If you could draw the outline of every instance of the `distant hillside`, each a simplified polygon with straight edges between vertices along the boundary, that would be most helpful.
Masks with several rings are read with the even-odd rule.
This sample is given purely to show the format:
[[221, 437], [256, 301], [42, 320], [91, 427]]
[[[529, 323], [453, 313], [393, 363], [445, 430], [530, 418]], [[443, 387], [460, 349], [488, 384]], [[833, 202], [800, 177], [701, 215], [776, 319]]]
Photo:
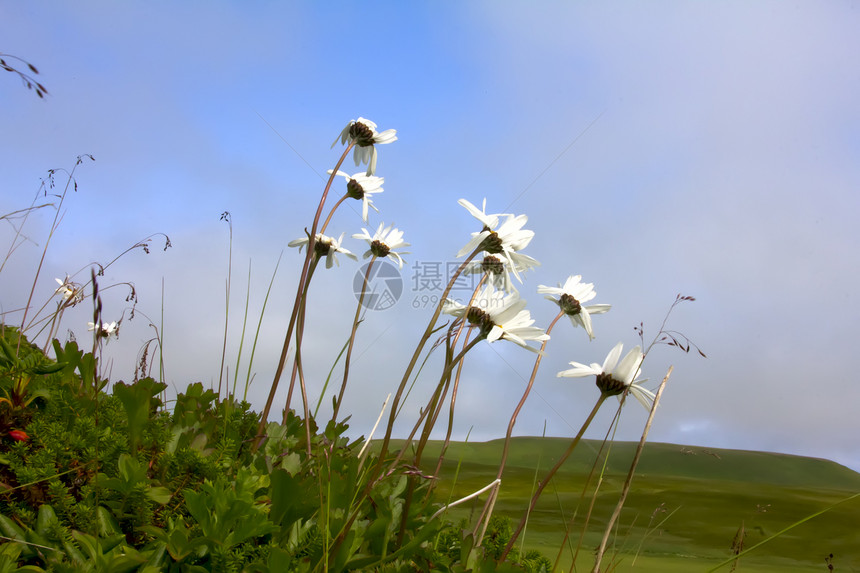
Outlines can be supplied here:
[[[650, 442], [644, 449], [617, 531], [617, 556], [629, 565], [636, 564], [630, 571], [703, 571], [729, 556], [733, 540], [741, 525], [744, 529], [748, 548], [791, 524], [860, 492], [860, 474], [832, 461], [775, 453], [718, 449]], [[860, 570], [860, 498], [844, 503], [765, 544], [743, 560], [739, 571], [767, 573], [826, 570], [823, 559], [833, 552], [837, 571]], [[598, 441], [584, 440], [562, 468], [530, 517], [526, 547], [538, 549], [554, 559], [562, 542], [565, 523], [577, 513], [574, 539], [578, 539], [597, 478], [592, 479], [583, 498], [582, 492], [601, 445]], [[566, 438], [514, 437], [494, 513], [519, 521], [530, 499], [536, 479], [541, 479], [571, 441]], [[440, 499], [458, 499], [488, 484], [497, 474], [503, 439], [479, 443], [451, 443], [437, 482]], [[615, 505], [637, 444], [632, 442], [615, 442], [603, 472], [601, 484], [577, 563], [585, 568]], [[442, 442], [429, 442], [420, 465], [424, 474], [434, 474]], [[452, 509], [450, 519], [475, 519], [486, 497]], [[572, 552], [563, 554], [563, 569], [569, 571]], [[628, 565], [622, 564], [616, 571], [628, 571]], [[403, 443], [393, 441], [392, 449]], [[603, 467], [602, 458], [596, 473]]]
[[[829, 460], [777, 453], [709, 448], [662, 443], [646, 443], [636, 473], [761, 483], [797, 487], [827, 488], [860, 491], [860, 473]], [[521, 465], [534, 469], [537, 458], [554, 459], [561, 454], [571, 441], [567, 438], [515, 437], [512, 441], [509, 465]], [[627, 471], [637, 446], [637, 442], [614, 442], [609, 466], [612, 471]], [[583, 440], [565, 467], [572, 470], [576, 468], [583, 470], [589, 467], [600, 445], [599, 441]], [[504, 440], [500, 439], [474, 445], [480, 449], [487, 448], [483, 455], [491, 459], [495, 450], [498, 461]], [[452, 446], [451, 455], [457, 450], [459, 446]]]

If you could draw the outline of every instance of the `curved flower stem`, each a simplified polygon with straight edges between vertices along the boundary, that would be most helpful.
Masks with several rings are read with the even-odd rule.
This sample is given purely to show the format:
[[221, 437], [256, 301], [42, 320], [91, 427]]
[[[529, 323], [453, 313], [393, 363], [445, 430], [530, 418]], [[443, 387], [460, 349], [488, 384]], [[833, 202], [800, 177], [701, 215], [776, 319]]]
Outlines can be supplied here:
[[[522, 397], [519, 402], [514, 411], [509, 422], [508, 426], [500, 464], [497, 474], [497, 478], [501, 479], [505, 466], [509, 450], [512, 434], [517, 418], [529, 395], [534, 383], [543, 355], [543, 354], [549, 339], [543, 341], [539, 352], [536, 358], [532, 373]], [[561, 311], [550, 324], [546, 330], [546, 334], [549, 335], [557, 322], [565, 314]]]
[[289, 409], [289, 403], [294, 387], [297, 373], [301, 393], [305, 431], [306, 429], [307, 448], [308, 456], [311, 452], [311, 439], [309, 403], [303, 370], [302, 357], [302, 346], [307, 306], [306, 304], [309, 284], [311, 279], [320, 259], [315, 256], [308, 273], [303, 294], [301, 307], [297, 318], [296, 327], [296, 353], [291, 376], [291, 381], [286, 404], [284, 409], [283, 422], [286, 426]]
[[324, 190], [315, 216], [309, 238], [306, 255], [301, 275], [297, 287], [297, 293], [279, 361], [266, 403], [262, 412], [256, 438], [252, 447], [252, 453], [258, 449], [264, 436], [268, 418], [285, 364], [291, 339], [299, 308], [303, 303], [302, 294], [305, 290], [310, 263], [313, 258], [315, 247], [315, 238], [320, 217], [329, 191], [337, 171], [354, 145], [351, 141], [347, 146], [332, 172]]
[[325, 221], [321, 227], [319, 231], [320, 234], [324, 234], [331, 220], [334, 213], [341, 204], [348, 198], [348, 194], [344, 194], [335, 204], [332, 208], [327, 217]]
[[335, 423], [342, 401], [349, 374], [349, 370], [352, 348], [353, 350], [357, 329], [360, 322], [360, 316], [368, 284], [370, 272], [378, 256], [374, 255], [367, 265], [363, 284], [356, 310], [351, 333], [348, 344], [348, 347], [345, 359], [343, 380], [335, 403], [331, 420]]
[[604, 481], [604, 476], [607, 468], [610, 452], [603, 453], [608, 444], [610, 450], [617, 428], [625, 399], [623, 394], [622, 398], [613, 416], [608, 425], [606, 432], [594, 457], [594, 461], [582, 487], [581, 493], [574, 512], [569, 521], [565, 526], [565, 535], [560, 545], [553, 571], [557, 568], [564, 551], [564, 547], [569, 543], [570, 531], [577, 516], [578, 510], [582, 505], [599, 465], [601, 466], [596, 485], [591, 495], [591, 500], [587, 509], [575, 551], [572, 550], [572, 562], [576, 562], [589, 524], [600, 489]]
[[673, 370], [673, 366], [670, 366], [658, 389], [648, 417], [639, 443], [629, 470], [618, 502], [613, 513], [608, 522], [602, 539], [596, 554], [595, 561], [592, 573], [599, 573], [601, 561], [606, 549], [608, 540], [615, 523], [619, 516], [625, 502], [631, 486], [635, 471], [637, 466], [649, 432], [660, 399], [667, 382]]
[[[463, 349], [467, 348], [471, 344], [468, 339], [472, 328], [467, 328], [467, 321], [465, 318], [473, 306], [474, 302], [477, 297], [478, 293], [485, 282], [488, 275], [484, 274], [476, 286], [468, 304], [464, 312], [464, 319], [460, 321], [455, 321], [450, 325], [447, 337], [450, 341], [452, 331], [455, 326], [458, 328], [450, 347], [452, 348], [456, 347], [463, 332], [467, 332], [463, 344]], [[439, 400], [437, 406], [432, 410], [433, 414], [427, 421], [431, 430], [435, 425], [442, 408], [441, 401]], [[460, 360], [457, 364], [457, 374], [455, 380], [455, 389], [461, 375], [464, 361]], [[444, 397], [450, 384], [450, 375], [446, 377], [445, 393], [441, 396]], [[449, 418], [453, 418], [453, 407], [450, 412]], [[449, 422], [448, 435], [450, 437], [451, 425]]]
[[[472, 340], [465, 339], [461, 350], [458, 354], [444, 370], [437, 387], [436, 391], [427, 406], [428, 417], [425, 423], [421, 438], [417, 447], [415, 458], [413, 464], [417, 467], [420, 463], [423, 451], [428, 441], [441, 409], [441, 401], [450, 384], [451, 374], [454, 366], [458, 366], [458, 372], [460, 371], [464, 362], [465, 354], [484, 338], [480, 336]], [[456, 337], [451, 347], [455, 347], [458, 341]], [[463, 324], [457, 334], [457, 338], [463, 330]], [[415, 425], [417, 430], [418, 424]]]
[[[51, 240], [58, 227], [63, 215], [62, 206], [68, 191], [74, 181], [74, 175], [77, 168], [82, 162], [82, 157], [86, 156], [92, 158], [92, 156], [87, 155], [77, 156], [76, 164], [69, 173], [68, 171], [68, 177], [56, 209], [55, 215], [48, 234], [36, 271], [26, 305], [24, 306], [20, 329], [18, 335], [18, 341], [16, 349], [20, 350], [21, 345], [26, 327], [27, 314], [31, 307], [35, 290], [46, 256]], [[76, 182], [73, 189], [77, 189]], [[50, 172], [52, 177], [54, 172]]]
[[[219, 371], [218, 398], [221, 399], [221, 393], [226, 357], [226, 349], [228, 337], [229, 317], [230, 300], [232, 279], [233, 230], [232, 225], [232, 216], [225, 210], [220, 219], [226, 221], [229, 227], [228, 254], [228, 262], [225, 297], [225, 317], [221, 359]], [[229, 384], [229, 374], [228, 376], [228, 386]]]
[[[545, 349], [549, 339], [545, 339], [542, 343], [540, 350], [536, 358], [531, 375], [526, 388], [511, 417], [508, 425], [501, 459], [496, 478], [500, 481], [507, 461], [512, 434], [517, 418], [529, 395], [534, 383], [543, 355]], [[498, 490], [488, 497], [482, 512], [482, 516], [479, 523], [488, 523], [497, 497]], [[546, 330], [546, 334], [549, 335], [558, 321], [566, 313], [560, 312], [552, 321]], [[476, 536], [476, 544], [480, 544], [483, 536], [483, 531], [480, 536]]]
[[[456, 358], [446, 365], [436, 389], [425, 409], [427, 417], [412, 464], [415, 468], [419, 468], [424, 449], [441, 410], [442, 400], [450, 385], [451, 371], [454, 365], [458, 365], [458, 372], [457, 381], [462, 370], [464, 354], [484, 337], [480, 336], [469, 343], [468, 338], [464, 341], [463, 348]], [[450, 360], [450, 352], [457, 346], [460, 336], [467, 327], [467, 316], [481, 287], [487, 278], [485, 273], [474, 290], [453, 341], [446, 345], [446, 360]], [[404, 509], [398, 536], [398, 546], [402, 543], [409, 511], [416, 486], [416, 476], [410, 476], [404, 503]], [[419, 420], [409, 437], [414, 435], [421, 422]], [[447, 336], [450, 341], [451, 331], [456, 323], [452, 323]]]
[[[301, 347], [303, 335], [303, 330], [301, 327], [304, 321], [304, 311], [302, 311], [302, 316], [296, 334], [296, 355], [294, 365], [294, 374], [297, 370], [302, 400], [304, 420], [306, 433], [307, 447], [307, 455], [311, 456], [311, 440], [310, 419], [309, 406], [303, 370], [301, 352]], [[285, 417], [288, 410], [285, 409]]]
[[[386, 431], [375, 468], [373, 473], [378, 476], [384, 462], [388, 449], [399, 403], [404, 390], [408, 382], [412, 372], [424, 347], [431, 336], [442, 309], [444, 303], [456, 280], [470, 262], [482, 249], [480, 244], [464, 261], [452, 276], [442, 295], [434, 313], [414, 352], [395, 394]], [[373, 483], [372, 478], [368, 483]]]
[[[445, 439], [442, 446], [435, 470], [433, 475], [439, 475], [446, 451], [449, 445], [453, 427], [454, 412], [456, 403], [456, 399], [463, 367], [465, 361], [461, 361], [458, 365], [456, 374], [452, 388], [451, 398], [449, 404], [449, 413]], [[464, 313], [464, 317], [468, 315], [469, 310], [472, 306], [481, 288], [486, 280], [488, 275], [484, 274], [475, 289]], [[456, 346], [459, 338], [465, 329], [466, 321], [464, 320], [460, 325], [454, 340], [453, 346]], [[466, 337], [463, 344], [464, 348], [469, 342], [469, 335], [472, 330], [466, 330]], [[431, 483], [426, 495], [428, 499], [434, 487], [434, 483]]]
[[[402, 459], [407, 448], [411, 443], [421, 424], [428, 415], [430, 408], [425, 408], [422, 411], [416, 423], [394, 460], [389, 464], [388, 473], [393, 472], [397, 465]], [[470, 350], [485, 337], [478, 337], [467, 344], [445, 368], [440, 377], [440, 382], [437, 386], [437, 390], [434, 393], [434, 398], [453, 368], [465, 355]], [[420, 462], [420, 453], [418, 453], [416, 459]], [[436, 402], [432, 398], [431, 403]]]
[[610, 396], [602, 392], [595, 405], [583, 424], [580, 430], [567, 449], [539, 484], [531, 500], [527, 510], [500, 556], [499, 561], [503, 561], [510, 551], [525, 526], [527, 520], [534, 508], [543, 490], [559, 469], [572, 453], [605, 400]]
[[450, 503], [436, 511], [430, 518], [431, 521], [439, 516], [451, 508], [456, 506], [477, 496], [492, 488], [497, 488], [500, 484], [500, 480], [498, 478], [486, 486], [462, 498]]
[[[437, 406], [440, 402], [443, 389], [447, 389], [453, 367], [457, 364], [462, 364], [462, 360], [467, 352], [484, 338], [478, 337], [467, 343], [461, 351], [444, 370], [431, 399], [412, 431], [409, 439], [402, 449], [398, 458], [402, 455], [421, 423], [421, 419], [427, 417], [421, 437], [417, 446], [412, 464], [416, 468], [420, 467], [421, 458], [433, 427], [435, 418], [438, 413]], [[405, 533], [409, 512], [417, 483], [417, 476], [411, 474], [409, 478], [403, 506], [401, 523], [398, 535], [397, 546], [401, 544]], [[391, 468], [396, 467], [397, 459]]]
[[[417, 455], [415, 459], [414, 464], [417, 468], [421, 455], [431, 432], [435, 425], [442, 407], [443, 402], [451, 384], [451, 371], [448, 369], [448, 374], [441, 377], [436, 390], [432, 396], [426, 407], [428, 413], [417, 449]], [[446, 344], [446, 363], [450, 360], [457, 343], [456, 339], [450, 344]], [[457, 365], [458, 371], [463, 367], [464, 360], [460, 360]], [[464, 349], [468, 346], [469, 341], [465, 339], [463, 347]]]
[[297, 374], [300, 374], [300, 384], [304, 383], [303, 372], [299, 373], [299, 366], [301, 358], [301, 344], [300, 339], [302, 339], [306, 313], [306, 301], [310, 283], [319, 262], [319, 258], [315, 256], [308, 271], [307, 279], [301, 297], [303, 302], [300, 306], [296, 322], [296, 332], [297, 342], [296, 355], [291, 373], [291, 377], [285, 404], [283, 418], [283, 423], [286, 424]]
[[[363, 500], [368, 497], [379, 477], [382, 466], [384, 462], [384, 455], [380, 454], [379, 459], [373, 469], [373, 473], [368, 478], [366, 486], [358, 497], [354, 507], [358, 508]], [[412, 432], [392, 462], [387, 473], [392, 473], [403, 456], [405, 451], [425, 416], [429, 413], [426, 408], [421, 414]], [[346, 534], [359, 514], [357, 509], [350, 514], [333, 544], [334, 550], [344, 541]], [[450, 371], [475, 344], [485, 337], [479, 337], [474, 340], [455, 357], [442, 373], [443, 379]], [[385, 447], [390, 441], [390, 432], [386, 437]]]
[[[356, 506], [368, 497], [380, 475], [387, 455], [394, 424], [399, 410], [398, 406], [403, 393], [409, 381], [412, 372], [425, 345], [435, 330], [435, 325], [441, 313], [444, 303], [456, 280], [473, 258], [483, 250], [480, 244], [467, 257], [453, 274], [443, 293], [432, 317], [413, 354], [396, 392], [384, 438], [375, 464], [368, 477], [367, 483]], [[335, 541], [334, 547], [336, 548], [344, 541], [346, 533], [358, 516], [358, 512], [353, 510]], [[393, 469], [402, 457], [405, 447], [399, 452], [391, 466]], [[428, 412], [424, 412], [421, 417], [426, 416]], [[480, 340], [484, 337], [480, 337], [475, 340]], [[456, 360], [450, 364], [456, 364]]]
[[[433, 475], [439, 475], [447, 450], [449, 446], [453, 428], [454, 413], [461, 375], [463, 367], [463, 361], [458, 366], [451, 392], [451, 397], [449, 403], [449, 413], [445, 439], [442, 445], [436, 467], [434, 471]], [[434, 481], [427, 490], [426, 498], [429, 499], [435, 485]], [[464, 340], [464, 345], [468, 344], [469, 331]]]

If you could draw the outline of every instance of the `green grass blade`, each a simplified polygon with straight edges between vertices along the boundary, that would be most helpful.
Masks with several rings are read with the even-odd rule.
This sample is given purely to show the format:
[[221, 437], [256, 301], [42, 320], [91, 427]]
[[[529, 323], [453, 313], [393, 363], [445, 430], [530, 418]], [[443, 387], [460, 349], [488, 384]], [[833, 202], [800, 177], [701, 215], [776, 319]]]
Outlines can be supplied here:
[[268, 286], [262, 307], [251, 350], [249, 361], [248, 369], [243, 396], [243, 401], [247, 401], [247, 395], [251, 380], [251, 372], [262, 323], [268, 301], [277, 272], [283, 255], [283, 251], [281, 251]]
[[316, 419], [318, 412], [335, 368], [349, 346], [350, 338], [348, 338], [335, 360], [327, 376], [323, 387], [320, 393], [319, 398], [314, 410], [313, 417]]

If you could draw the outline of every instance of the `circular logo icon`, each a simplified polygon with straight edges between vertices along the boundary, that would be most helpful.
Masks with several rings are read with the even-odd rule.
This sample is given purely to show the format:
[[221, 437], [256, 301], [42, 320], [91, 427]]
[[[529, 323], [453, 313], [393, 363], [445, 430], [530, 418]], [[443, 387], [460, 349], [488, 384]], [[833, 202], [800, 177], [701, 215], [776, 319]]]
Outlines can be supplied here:
[[353, 286], [356, 299], [360, 300], [363, 290], [365, 294], [361, 305], [370, 310], [386, 310], [392, 307], [399, 299], [403, 291], [403, 281], [397, 266], [385, 260], [377, 260], [373, 265], [367, 278], [367, 286], [365, 290], [364, 285], [365, 276], [368, 271], [369, 262], [365, 264], [356, 272], [353, 282]]

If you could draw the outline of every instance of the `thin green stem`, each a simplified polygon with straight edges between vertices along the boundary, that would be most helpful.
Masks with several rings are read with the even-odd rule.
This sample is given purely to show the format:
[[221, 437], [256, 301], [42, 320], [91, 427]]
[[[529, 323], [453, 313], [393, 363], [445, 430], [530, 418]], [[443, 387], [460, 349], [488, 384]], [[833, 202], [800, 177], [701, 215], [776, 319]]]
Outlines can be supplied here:
[[343, 380], [335, 403], [331, 420], [336, 423], [338, 414], [343, 398], [348, 379], [351, 355], [354, 345], [357, 329], [360, 323], [360, 316], [369, 280], [371, 270], [378, 256], [374, 255], [366, 266], [366, 271], [363, 280], [363, 284], [356, 309], [347, 351], [345, 359]]
[[[595, 475], [598, 464], [601, 464], [600, 472], [581, 528], [581, 532], [575, 549], [571, 548], [571, 563], [576, 563], [591, 519], [608, 464], [612, 445], [623, 408], [624, 398], [623, 396], [610, 422], [599, 449], [596, 453], [593, 464], [584, 484], [575, 510], [569, 523], [565, 525], [565, 536], [559, 549], [553, 571], [557, 568], [563, 553], [565, 543], [569, 543], [570, 531], [590, 485]], [[604, 449], [609, 446], [608, 451], [604, 454]]]
[[599, 573], [601, 561], [605, 552], [607, 543], [613, 527], [619, 516], [625, 502], [630, 489], [637, 465], [646, 442], [648, 434], [662, 394], [668, 380], [673, 370], [673, 366], [670, 366], [658, 389], [632, 462], [627, 477], [623, 486], [619, 500], [608, 522], [602, 539], [596, 554], [594, 566], [591, 573]]
[[354, 142], [350, 142], [334, 168], [324, 190], [314, 219], [301, 275], [297, 287], [297, 292], [282, 350], [266, 403], [262, 412], [257, 434], [251, 451], [255, 451], [259, 448], [261, 441], [264, 436], [268, 418], [285, 364], [299, 308], [302, 304], [302, 294], [305, 289], [309, 267], [314, 253], [316, 229], [329, 191], [337, 171], [354, 145]]
[[258, 323], [255, 334], [254, 341], [252, 345], [245, 385], [243, 396], [243, 401], [247, 401], [247, 395], [251, 380], [251, 373], [256, 349], [260, 333], [263, 318], [267, 304], [283, 253], [282, 250], [275, 267], [270, 282], [265, 295]]
[[[433, 475], [438, 475], [449, 443], [453, 428], [454, 411], [459, 384], [464, 364], [462, 360], [458, 363], [457, 371], [452, 388], [446, 436], [441, 448], [435, 471]], [[487, 278], [487, 274], [485, 272], [473, 291], [472, 295], [466, 309], [463, 314], [464, 320], [459, 323], [458, 329], [451, 346], [456, 347], [460, 337], [465, 329], [466, 337], [462, 346], [465, 348], [469, 342], [469, 335], [472, 329], [466, 329], [467, 322], [465, 318], [468, 314], [480, 290]], [[432, 420], [431, 427], [435, 426], [436, 420], [441, 411], [441, 402], [440, 400], [439, 410], [435, 412]], [[426, 498], [428, 499], [434, 487], [435, 482], [431, 482], [430, 486], [427, 489]], [[456, 322], [454, 322], [449, 329], [448, 337], [450, 338], [450, 333]], [[445, 390], [447, 393], [447, 385]]]
[[[15, 250], [28, 240], [26, 237], [22, 239], [22, 231], [31, 212], [47, 207], [53, 207], [54, 203], [46, 203], [39, 205], [35, 205], [44, 187], [44, 182], [39, 188], [30, 207], [10, 212], [0, 216], [0, 221], [5, 220], [15, 229], [15, 233], [10, 243], [6, 254], [0, 264], [0, 273], [2, 273], [3, 269]], [[22, 221], [16, 225], [11, 220], [21, 215]]]
[[225, 317], [223, 341], [221, 360], [219, 371], [219, 376], [218, 395], [220, 400], [225, 365], [229, 318], [230, 299], [232, 276], [232, 252], [233, 238], [232, 221], [229, 212], [225, 211], [222, 215], [222, 219], [228, 223], [229, 229], [228, 266], [228, 272], [226, 281], [225, 302]]
[[[543, 341], [539, 352], [536, 358], [531, 375], [525, 390], [510, 419], [507, 429], [506, 436], [499, 468], [496, 477], [501, 479], [506, 463], [513, 431], [517, 418], [529, 395], [534, 383], [549, 338]], [[549, 335], [560, 318], [564, 316], [564, 312], [560, 312], [553, 320], [546, 330], [546, 334]]]
[[235, 400], [239, 368], [243, 349], [249, 310], [249, 305], [251, 285], [251, 260], [249, 260], [249, 266], [246, 293], [246, 297], [242, 328], [236, 362], [234, 366], [234, 380], [231, 394]]
[[[304, 316], [304, 309], [301, 318], [297, 324], [296, 339], [297, 348], [294, 366], [294, 375], [297, 370], [298, 372], [299, 385], [302, 399], [304, 422], [306, 434], [307, 446], [307, 453], [309, 457], [312, 452], [312, 448], [310, 424], [309, 405], [303, 370], [302, 358], [300, 350], [303, 336], [303, 331], [300, 327], [303, 322]], [[284, 422], [286, 425], [286, 418], [288, 410], [284, 410]]]
[[378, 475], [387, 454], [400, 399], [412, 372], [424, 347], [434, 331], [435, 324], [438, 319], [445, 301], [456, 280], [470, 262], [482, 249], [480, 244], [464, 261], [452, 276], [442, 295], [431, 319], [414, 352], [395, 394], [386, 431], [380, 451], [374, 474]]
[[303, 341], [304, 329], [307, 307], [306, 303], [309, 284], [320, 259], [315, 257], [309, 271], [305, 285], [305, 291], [302, 298], [303, 303], [296, 324], [296, 353], [291, 377], [291, 381], [283, 418], [283, 424], [287, 424], [287, 418], [289, 410], [289, 404], [297, 374], [298, 376], [299, 384], [302, 401], [304, 423], [306, 432], [307, 446], [307, 454], [311, 455], [311, 437], [309, 407], [309, 400], [303, 371], [302, 352], [301, 350]]
[[164, 368], [163, 348], [164, 348], [163, 336], [164, 328], [164, 292], [165, 288], [164, 279], [162, 276], [161, 293], [161, 305], [160, 320], [161, 328], [156, 330], [159, 348], [159, 382], [164, 382], [165, 377]]
[[[462, 360], [458, 366], [451, 391], [451, 397], [449, 403], [449, 412], [445, 438], [442, 445], [436, 467], [433, 475], [436, 476], [440, 474], [442, 466], [450, 441], [453, 429], [454, 414], [459, 386], [459, 384], [464, 364]], [[427, 489], [426, 498], [429, 498], [437, 482], [433, 481]], [[469, 332], [468, 331], [464, 340], [464, 345], [468, 343]]]
[[[420, 467], [421, 459], [433, 426], [435, 417], [432, 413], [436, 412], [437, 405], [440, 401], [443, 388], [447, 388], [450, 381], [450, 376], [454, 365], [461, 363], [467, 352], [484, 338], [478, 337], [465, 345], [459, 354], [444, 369], [436, 388], [427, 406], [423, 411], [421, 418], [427, 417], [421, 437], [415, 451], [413, 462], [413, 467]], [[413, 475], [409, 477], [403, 508], [402, 517], [398, 537], [398, 547], [402, 542], [406, 528], [409, 512], [417, 483], [417, 477]], [[420, 419], [413, 429], [407, 442], [401, 450], [402, 455], [421, 423]], [[392, 468], [396, 466], [392, 463]]]
[[[399, 416], [417, 382], [420, 378], [421, 374], [438, 346], [438, 343], [431, 347], [430, 351], [424, 356], [420, 366], [414, 374], [411, 382], [403, 397], [402, 397], [400, 406], [397, 412], [397, 418]], [[443, 325], [439, 330], [444, 327]]]
[[[387, 453], [395, 420], [397, 416], [399, 401], [422, 351], [435, 329], [435, 324], [440, 314], [444, 303], [457, 278], [463, 271], [471, 260], [483, 249], [480, 244], [464, 261], [455, 272], [449, 282], [424, 333], [421, 338], [399, 385], [392, 406], [386, 431], [376, 464], [370, 473], [367, 483], [362, 492], [361, 501], [369, 495], [372, 488], [381, 474]], [[338, 545], [344, 541], [346, 532], [358, 516], [358, 511], [353, 511], [347, 520], [335, 543]], [[395, 461], [400, 459], [403, 449]]]
[[548, 473], [538, 486], [536, 491], [531, 500], [526, 513], [521, 520], [501, 555], [499, 561], [503, 561], [513, 547], [516, 541], [523, 529], [527, 520], [527, 516], [532, 512], [543, 490], [564, 463], [572, 453], [605, 400], [609, 397], [607, 394], [602, 392], [595, 405], [583, 424], [580, 430], [567, 449]]
[[[299, 364], [301, 356], [301, 348], [299, 339], [303, 337], [303, 330], [307, 308], [306, 303], [310, 283], [319, 262], [319, 258], [315, 257], [310, 267], [302, 296], [303, 303], [299, 311], [296, 323], [296, 335], [297, 339], [296, 356], [291, 373], [291, 377], [286, 400], [283, 417], [283, 423], [286, 424], [287, 418], [291, 403], [291, 399], [294, 389], [296, 378], [299, 373]], [[304, 384], [303, 376], [300, 380], [301, 384]]]
[[[402, 458], [407, 448], [411, 443], [413, 438], [421, 424], [428, 415], [430, 409], [425, 407], [422, 411], [410, 434], [406, 439], [399, 452], [389, 466], [388, 473], [392, 472]], [[454, 367], [465, 355], [469, 351], [479, 342], [485, 339], [484, 337], [479, 337], [472, 340], [443, 370], [437, 390], [441, 385]], [[417, 459], [420, 461], [420, 454]]]
[[[23, 338], [26, 324], [27, 315], [32, 303], [35, 290], [51, 240], [59, 225], [62, 207], [64, 200], [70, 186], [74, 180], [74, 174], [78, 165], [82, 163], [82, 156], [78, 156], [76, 163], [71, 172], [68, 173], [68, 178], [56, 209], [56, 213], [46, 240], [37, 268], [28, 298], [27, 303], [24, 308], [18, 340], [17, 348], [20, 350], [20, 345]], [[51, 178], [53, 175], [53, 171], [51, 171]], [[75, 184], [75, 190], [78, 185]]]
[[[535, 382], [537, 373], [549, 339], [543, 341], [534, 363], [533, 369], [525, 390], [511, 417], [507, 428], [505, 440], [503, 448], [502, 456], [496, 478], [501, 480], [507, 460], [514, 427], [519, 414], [527, 399]], [[496, 499], [496, 496], [490, 496], [485, 504], [483, 510], [485, 518], [484, 524], [489, 522]], [[546, 334], [549, 335], [558, 321], [565, 314], [559, 311], [559, 314], [555, 317], [546, 330]], [[477, 539], [480, 544], [480, 538], [483, 534]], [[528, 519], [527, 513], [524, 519]]]
[[334, 371], [338, 364], [341, 358], [345, 353], [350, 342], [349, 338], [344, 344], [331, 366], [322, 389], [318, 397], [317, 403], [314, 410], [313, 417], [316, 419], [323, 400]]

